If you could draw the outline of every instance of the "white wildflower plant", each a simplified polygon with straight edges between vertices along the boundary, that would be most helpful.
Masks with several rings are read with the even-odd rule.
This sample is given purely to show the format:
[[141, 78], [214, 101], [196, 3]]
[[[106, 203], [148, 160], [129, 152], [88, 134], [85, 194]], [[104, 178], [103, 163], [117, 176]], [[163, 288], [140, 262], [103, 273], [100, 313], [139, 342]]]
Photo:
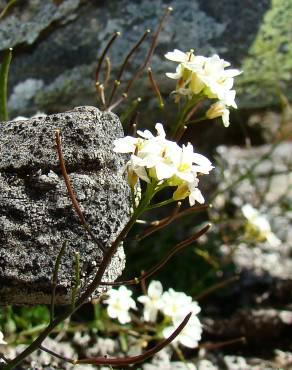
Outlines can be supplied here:
[[201, 204], [204, 203], [204, 199], [198, 187], [199, 182], [198, 175], [203, 174], [207, 174], [211, 171], [213, 167], [210, 161], [204, 156], [194, 152], [193, 147], [190, 143], [181, 147], [175, 142], [167, 139], [162, 123], [157, 123], [155, 127], [157, 132], [157, 136], [155, 136], [148, 130], [138, 132], [139, 137], [135, 138], [130, 136], [114, 140], [114, 151], [120, 153], [130, 153], [131, 157], [127, 164], [128, 181], [133, 189], [136, 185], [138, 178], [152, 185], [153, 193], [167, 186], [177, 187], [173, 194], [173, 200], [177, 201], [189, 197], [189, 202], [191, 206], [197, 202]]
[[172, 52], [168, 52], [165, 56], [167, 59], [178, 63], [175, 73], [166, 73], [167, 77], [177, 80], [176, 90], [172, 92], [176, 95], [176, 101], [178, 102], [182, 96], [186, 97], [193, 105], [193, 101], [205, 99], [215, 99], [218, 101], [213, 103], [207, 111], [204, 118], [213, 119], [221, 116], [225, 127], [229, 127], [229, 107], [238, 108], [235, 99], [236, 92], [233, 88], [234, 78], [242, 72], [236, 69], [226, 69], [231, 64], [217, 55], [206, 57], [194, 54], [194, 50], [185, 53], [177, 49]]
[[[71, 307], [59, 316], [54, 309], [54, 295], [52, 299], [50, 323], [44, 331], [48, 335], [63, 319], [70, 318], [81, 305], [88, 302], [92, 295], [104, 282], [103, 272], [107, 270], [112, 257], [121, 243], [125, 242], [132, 227], [146, 211], [176, 202], [178, 211], [182, 200], [187, 199], [190, 205], [204, 204], [205, 200], [199, 186], [200, 176], [209, 174], [214, 167], [208, 158], [196, 152], [191, 143], [178, 144], [188, 125], [194, 122], [221, 117], [224, 125], [229, 126], [230, 108], [238, 108], [235, 101], [234, 78], [240, 74], [240, 70], [229, 68], [230, 64], [216, 55], [209, 57], [195, 55], [193, 49], [185, 53], [177, 49], [164, 55], [167, 59], [177, 63], [176, 72], [166, 73], [167, 77], [177, 81], [174, 93], [178, 111], [176, 117], [166, 130], [161, 123], [155, 123], [156, 135], [149, 130], [137, 130], [137, 137], [127, 136], [113, 141], [113, 152], [129, 155], [129, 159], [125, 169], [133, 197], [133, 210], [127, 222], [109, 248], [101, 249], [104, 254], [94, 279], [88, 282], [88, 287], [79, 295], [72, 295]], [[115, 332], [119, 337], [122, 347], [130, 347], [128, 339], [132, 336], [137, 340], [138, 351], [145, 352], [144, 356], [130, 355], [125, 358], [127, 364], [134, 364], [137, 359], [144, 360], [157, 351], [171, 342], [173, 346], [181, 345], [188, 348], [197, 348], [202, 335], [202, 325], [198, 316], [201, 310], [197, 302], [183, 292], [178, 292], [171, 288], [164, 292], [160, 281], [151, 281], [146, 292], [137, 298], [138, 305], [132, 297], [132, 291], [124, 286], [124, 282], [107, 282], [107, 285], [120, 285], [119, 287], [110, 289], [102, 301], [106, 308], [99, 306], [94, 311], [96, 321], [106, 316], [117, 321], [104, 330], [101, 324], [93, 331]], [[113, 35], [102, 54], [97, 66], [95, 86], [104, 110], [111, 113], [122, 102], [127, 101], [129, 89], [141, 73], [143, 68], [130, 79], [125, 91], [119, 99], [115, 99], [116, 92], [124, 79], [122, 75], [131, 54], [144, 40], [144, 35], [126, 57], [122, 65], [118, 79], [112, 79], [110, 58], [106, 58], [107, 62], [107, 70], [104, 83], [99, 78], [103, 62], [107, 52], [119, 33]], [[166, 258], [138, 278], [131, 280], [132, 285], [142, 282], [146, 284], [149, 277], [178, 251], [192, 243], [210, 229], [208, 224], [176, 246]], [[123, 358], [108, 358], [106, 354], [116, 351], [115, 342], [109, 339], [110, 343], [103, 343], [105, 350], [98, 358], [68, 361], [75, 364], [84, 364], [107, 365], [111, 363], [119, 366], [123, 364]], [[157, 30], [144, 64], [149, 65], [160, 31], [170, 9], [169, 7]], [[169, 346], [171, 350], [166, 369], [182, 369], [186, 366], [191, 369], [195, 369], [195, 364], [178, 361], [174, 362], [170, 361], [173, 348]], [[70, 198], [79, 218], [83, 218], [73, 191], [62, 170]], [[172, 188], [171, 198], [155, 204], [155, 195], [166, 188]], [[160, 109], [165, 108], [162, 96], [149, 68], [148, 70], [153, 89], [159, 100]], [[193, 116], [200, 107], [199, 103], [208, 100], [209, 105], [203, 116], [193, 120]], [[129, 116], [134, 112], [133, 105], [125, 109], [122, 121], [130, 124]], [[56, 139], [60, 165], [62, 164], [62, 149], [58, 130]], [[38, 349], [37, 344], [41, 340], [33, 340], [26, 353], [30, 354]], [[151, 340], [167, 339], [150, 350], [146, 350]], [[74, 339], [86, 346], [89, 339], [89, 335], [78, 336]], [[261, 235], [271, 242], [273, 233], [266, 227], [265, 232], [261, 231]], [[176, 218], [166, 217], [167, 223], [157, 220], [159, 226], [168, 224]], [[0, 345], [6, 345], [3, 334], [0, 330]], [[21, 362], [26, 357], [15, 359], [13, 366]], [[180, 217], [190, 213], [182, 211], [174, 215]], [[88, 224], [83, 224], [86, 230], [94, 237]], [[109, 95], [105, 88], [114, 82]], [[140, 188], [138, 180], [145, 182]], [[26, 120], [22, 116], [14, 120]], [[138, 104], [141, 99], [137, 98], [134, 102]], [[146, 232], [154, 228], [153, 223]], [[137, 197], [137, 187], [141, 193]], [[45, 117], [44, 113], [36, 116]], [[146, 336], [141, 329], [147, 331]], [[129, 353], [128, 348], [122, 350]], [[263, 230], [263, 220], [261, 226]]]

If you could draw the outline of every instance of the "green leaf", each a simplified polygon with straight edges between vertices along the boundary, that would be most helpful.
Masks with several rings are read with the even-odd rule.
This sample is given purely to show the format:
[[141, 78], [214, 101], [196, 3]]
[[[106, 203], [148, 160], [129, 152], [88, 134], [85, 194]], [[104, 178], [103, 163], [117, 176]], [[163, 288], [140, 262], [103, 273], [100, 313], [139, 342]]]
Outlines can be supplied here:
[[2, 63], [0, 69], [0, 121], [6, 121], [8, 120], [7, 99], [7, 92], [8, 76], [10, 64], [12, 57], [12, 47], [4, 52]]

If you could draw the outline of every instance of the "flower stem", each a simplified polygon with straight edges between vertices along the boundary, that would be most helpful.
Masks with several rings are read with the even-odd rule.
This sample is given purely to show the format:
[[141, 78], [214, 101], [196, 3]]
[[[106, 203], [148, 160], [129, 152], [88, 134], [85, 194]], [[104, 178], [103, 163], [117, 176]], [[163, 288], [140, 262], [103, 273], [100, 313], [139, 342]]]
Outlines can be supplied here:
[[167, 205], [174, 202], [177, 202], [177, 200], [175, 200], [172, 198], [169, 199], [155, 204], [153, 204], [148, 206], [146, 210], [148, 211], [149, 210], [160, 207]]
[[4, 52], [3, 59], [2, 63], [0, 67], [0, 121], [6, 121], [8, 120], [7, 99], [7, 94], [8, 76], [10, 64], [12, 57], [12, 47]]

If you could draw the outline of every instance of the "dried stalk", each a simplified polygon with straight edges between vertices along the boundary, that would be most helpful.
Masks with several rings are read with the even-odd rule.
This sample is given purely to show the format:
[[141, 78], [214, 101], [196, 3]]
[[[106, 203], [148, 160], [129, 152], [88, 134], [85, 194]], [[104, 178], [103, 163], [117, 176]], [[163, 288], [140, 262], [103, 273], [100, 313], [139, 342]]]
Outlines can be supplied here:
[[118, 286], [123, 285], [135, 285], [139, 284], [142, 280], [145, 280], [150, 277], [162, 268], [175, 254], [179, 252], [192, 243], [207, 232], [210, 228], [212, 224], [207, 224], [201, 229], [196, 233], [187, 239], [177, 244], [174, 248], [170, 250], [164, 258], [158, 263], [146, 272], [142, 273], [140, 277], [137, 277], [133, 279], [123, 281], [113, 282], [101, 282], [100, 285]]
[[55, 136], [56, 142], [57, 151], [60, 165], [61, 171], [67, 188], [68, 194], [71, 200], [73, 206], [79, 218], [82, 225], [92, 238], [101, 250], [105, 253], [106, 250], [104, 246], [97, 240], [90, 227], [87, 223], [77, 200], [73, 189], [71, 183], [69, 176], [68, 176], [62, 151], [60, 132], [59, 130], [56, 130]]
[[122, 76], [130, 59], [133, 55], [138, 49], [144, 41], [151, 31], [148, 28], [144, 33], [140, 39], [134, 46], [130, 51], [126, 57], [121, 67], [117, 77], [114, 83], [110, 97], [108, 104], [109, 105], [111, 104], [112, 100], [113, 99], [117, 89], [120, 85]]
[[98, 62], [97, 69], [96, 67], [95, 80], [96, 84], [99, 84], [99, 75], [102, 65], [104, 59], [107, 53], [114, 42], [119, 35], [120, 37], [120, 32], [115, 32], [112, 36], [108, 43], [107, 44]]
[[149, 66], [148, 71], [148, 75], [150, 83], [151, 86], [158, 99], [159, 105], [159, 106], [162, 110], [164, 107], [164, 102], [158, 85], [154, 78], [152, 71], [152, 70]]

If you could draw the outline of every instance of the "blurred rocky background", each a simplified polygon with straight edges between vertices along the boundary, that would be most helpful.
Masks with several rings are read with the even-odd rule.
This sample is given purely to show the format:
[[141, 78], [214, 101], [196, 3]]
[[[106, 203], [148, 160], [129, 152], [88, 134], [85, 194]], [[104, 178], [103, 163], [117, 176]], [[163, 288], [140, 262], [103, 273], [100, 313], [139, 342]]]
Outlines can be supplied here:
[[[9, 106], [11, 118], [17, 115], [30, 115], [41, 109], [47, 113], [62, 112], [79, 105], [95, 105], [94, 76], [96, 64], [103, 47], [114, 31], [121, 31], [122, 35], [111, 51], [113, 65], [118, 66], [129, 49], [140, 37], [147, 28], [154, 30], [166, 7], [170, 6], [174, 7], [174, 12], [161, 35], [159, 45], [152, 61], [153, 70], [159, 81], [166, 70], [174, 67], [165, 61], [163, 55], [174, 48], [185, 50], [193, 48], [197, 54], [209, 55], [217, 53], [245, 72], [238, 80], [236, 88], [239, 94], [239, 107], [247, 109], [274, 106], [279, 103], [279, 89], [286, 95], [292, 95], [291, 82], [292, 59], [291, 40], [291, 24], [292, 2], [285, 0], [235, 0], [231, 1], [201, 0], [188, 1], [184, 0], [169, 1], [165, 0], [114, 0], [110, 1], [94, 0], [24, 0], [14, 2], [0, 21], [0, 51], [13, 46], [14, 53], [10, 76], [9, 93]], [[141, 64], [148, 46], [146, 42], [129, 68], [129, 73]], [[162, 86], [162, 91], [169, 92], [172, 88], [172, 81], [167, 81]], [[148, 86], [140, 83], [136, 88], [135, 93]], [[6, 1], [0, 0], [0, 9], [4, 8]], [[153, 94], [148, 87], [149, 95]]]

